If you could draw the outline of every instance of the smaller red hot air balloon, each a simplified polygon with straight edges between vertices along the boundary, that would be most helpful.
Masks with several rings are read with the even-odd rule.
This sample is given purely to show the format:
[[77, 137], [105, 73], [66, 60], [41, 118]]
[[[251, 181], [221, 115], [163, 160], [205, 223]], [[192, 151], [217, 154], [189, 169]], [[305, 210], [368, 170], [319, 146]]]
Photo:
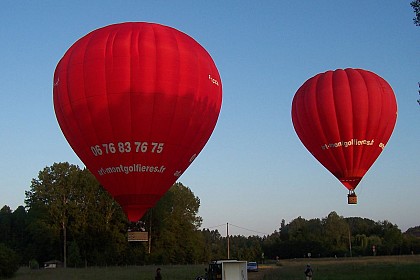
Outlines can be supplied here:
[[64, 135], [75, 152], [97, 179], [122, 207], [130, 221], [138, 221], [165, 193], [194, 160], [206, 144], [216, 124], [221, 107], [222, 97], [222, 85], [219, 73], [210, 55], [203, 47], [187, 34], [170, 27], [154, 23], [138, 22], [127, 22], [107, 26], [93, 31], [81, 38], [70, 47], [59, 62], [54, 73], [53, 101], [57, 120]]
[[372, 72], [360, 69], [353, 69], [347, 68], [318, 74], [306, 81], [297, 91], [292, 101], [292, 121], [296, 132], [303, 144], [315, 158], [339, 180], [349, 191], [348, 204], [357, 204], [357, 197], [354, 191], [365, 174], [375, 161], [383, 150], [391, 135], [397, 119], [397, 108], [396, 99], [391, 87], [384, 79]]

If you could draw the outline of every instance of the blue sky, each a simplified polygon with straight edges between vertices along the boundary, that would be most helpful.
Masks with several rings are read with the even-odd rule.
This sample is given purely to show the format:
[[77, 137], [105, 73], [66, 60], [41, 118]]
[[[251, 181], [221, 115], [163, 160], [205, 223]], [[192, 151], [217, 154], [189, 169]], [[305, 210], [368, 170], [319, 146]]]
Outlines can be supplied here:
[[[62, 135], [54, 114], [52, 102], [52, 78], [55, 67], [67, 49], [78, 39], [94, 29], [114, 23], [129, 21], [156, 22], [179, 29], [197, 40], [212, 56], [220, 72], [223, 84], [223, 106], [215, 131], [200, 155], [178, 181], [190, 188], [201, 200], [200, 215], [203, 219], [203, 227], [217, 229], [224, 235], [226, 222], [234, 225], [229, 230], [230, 234], [269, 234], [278, 229], [283, 218], [288, 222], [299, 216], [306, 219], [326, 217], [332, 210], [345, 217], [358, 216], [378, 221], [389, 220], [403, 230], [420, 224], [420, 148], [420, 106], [416, 103], [420, 68], [420, 28], [413, 24], [414, 13], [408, 1], [340, 1], [73, 1], [6, 1], [0, 3], [0, 206], [8, 205], [13, 209], [24, 204], [25, 192], [40, 170], [57, 162], [68, 162], [83, 166]], [[347, 189], [307, 152], [294, 131], [290, 114], [292, 98], [302, 83], [317, 73], [346, 67], [361, 68], [375, 72], [389, 82], [396, 94], [399, 112], [396, 128], [385, 150], [365, 176], [358, 188], [359, 205], [347, 205]]]

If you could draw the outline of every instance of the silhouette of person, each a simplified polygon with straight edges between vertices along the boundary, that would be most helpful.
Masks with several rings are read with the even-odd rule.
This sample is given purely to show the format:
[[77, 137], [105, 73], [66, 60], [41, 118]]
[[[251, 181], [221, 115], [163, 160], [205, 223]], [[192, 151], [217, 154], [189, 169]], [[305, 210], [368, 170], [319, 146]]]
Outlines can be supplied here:
[[304, 272], [306, 276], [306, 280], [312, 280], [313, 271], [309, 263], [306, 267], [306, 270]]
[[161, 271], [161, 269], [159, 268], [157, 268], [156, 273], [155, 280], [162, 280]]

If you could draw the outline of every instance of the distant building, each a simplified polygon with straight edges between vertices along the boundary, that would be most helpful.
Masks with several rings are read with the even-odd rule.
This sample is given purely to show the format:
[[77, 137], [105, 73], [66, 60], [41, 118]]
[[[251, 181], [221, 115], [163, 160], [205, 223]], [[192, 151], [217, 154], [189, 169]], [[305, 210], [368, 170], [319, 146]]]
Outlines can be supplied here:
[[44, 268], [54, 268], [63, 267], [63, 262], [62, 262], [58, 260], [51, 260], [44, 263]]

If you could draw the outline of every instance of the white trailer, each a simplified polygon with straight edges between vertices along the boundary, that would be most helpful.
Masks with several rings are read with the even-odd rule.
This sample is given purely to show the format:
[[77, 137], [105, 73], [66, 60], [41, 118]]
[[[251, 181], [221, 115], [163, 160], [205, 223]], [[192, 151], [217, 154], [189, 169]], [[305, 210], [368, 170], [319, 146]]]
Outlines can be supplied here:
[[248, 280], [247, 273], [247, 261], [229, 260], [218, 260], [210, 263], [209, 268], [207, 272], [207, 279], [210, 280]]

